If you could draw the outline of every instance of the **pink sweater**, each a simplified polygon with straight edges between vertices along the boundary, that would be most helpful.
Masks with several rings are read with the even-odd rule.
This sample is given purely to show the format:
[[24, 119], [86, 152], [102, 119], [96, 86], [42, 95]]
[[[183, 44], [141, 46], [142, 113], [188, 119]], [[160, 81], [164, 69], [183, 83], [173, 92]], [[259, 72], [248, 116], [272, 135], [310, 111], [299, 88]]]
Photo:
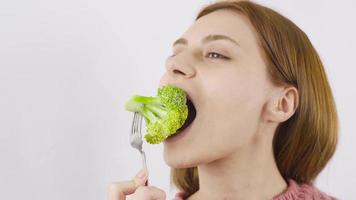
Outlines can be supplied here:
[[[273, 200], [338, 200], [334, 197], [330, 196], [323, 192], [317, 189], [315, 186], [306, 184], [299, 184], [295, 181], [292, 179], [290, 179], [286, 191], [281, 194], [274, 197]], [[177, 193], [173, 200], [183, 200], [185, 199], [184, 194], [183, 192], [178, 192], [180, 193]]]

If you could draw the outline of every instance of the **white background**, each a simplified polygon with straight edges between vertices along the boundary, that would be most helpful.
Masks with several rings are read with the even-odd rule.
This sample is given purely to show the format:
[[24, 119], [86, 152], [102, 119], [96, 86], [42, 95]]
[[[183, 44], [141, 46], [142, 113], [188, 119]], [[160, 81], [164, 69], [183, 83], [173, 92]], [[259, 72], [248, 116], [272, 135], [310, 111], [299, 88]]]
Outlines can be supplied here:
[[[95, 200], [107, 198], [107, 187], [110, 182], [129, 179], [141, 168], [139, 153], [129, 146], [128, 136], [132, 115], [123, 108], [124, 102], [133, 94], [151, 95], [155, 93], [159, 78], [164, 70], [164, 61], [171, 52], [172, 42], [182, 34], [190, 26], [201, 7], [212, 1], [202, 0], [157, 1], [64, 0], [60, 1], [46, 0], [14, 0], [0, 2], [0, 182], [0, 199], [61, 200]], [[326, 192], [342, 199], [354, 199], [356, 182], [354, 170], [356, 167], [355, 154], [356, 125], [354, 115], [356, 111], [355, 63], [356, 30], [354, 20], [356, 19], [355, 2], [351, 0], [325, 1], [260, 0], [259, 2], [277, 10], [291, 19], [305, 31], [317, 49], [323, 61], [336, 99], [341, 125], [340, 142], [335, 156], [317, 180], [317, 186]], [[169, 169], [162, 159], [162, 145], [150, 146], [145, 144], [150, 172], [150, 180], [152, 184], [165, 190], [170, 197], [173, 191], [169, 189]]]

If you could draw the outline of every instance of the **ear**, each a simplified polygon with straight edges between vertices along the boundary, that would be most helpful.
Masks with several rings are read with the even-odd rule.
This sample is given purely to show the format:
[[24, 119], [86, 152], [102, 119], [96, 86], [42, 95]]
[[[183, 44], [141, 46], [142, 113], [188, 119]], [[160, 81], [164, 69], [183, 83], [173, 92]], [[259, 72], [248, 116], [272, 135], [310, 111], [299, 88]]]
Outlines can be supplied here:
[[270, 122], [283, 122], [289, 119], [295, 112], [299, 104], [299, 96], [298, 91], [295, 87], [291, 86], [288, 86], [283, 88], [276, 93], [268, 99], [266, 104], [265, 111], [265, 120], [269, 121]]

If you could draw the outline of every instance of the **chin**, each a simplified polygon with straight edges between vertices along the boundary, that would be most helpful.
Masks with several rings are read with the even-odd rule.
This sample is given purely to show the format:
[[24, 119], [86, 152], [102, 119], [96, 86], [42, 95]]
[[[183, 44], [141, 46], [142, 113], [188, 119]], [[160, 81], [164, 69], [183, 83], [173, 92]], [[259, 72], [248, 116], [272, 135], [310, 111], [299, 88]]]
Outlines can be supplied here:
[[188, 168], [196, 166], [200, 164], [202, 160], [198, 160], [194, 158], [195, 156], [190, 153], [186, 153], [181, 150], [182, 149], [177, 150], [170, 148], [165, 145], [164, 148], [164, 160], [167, 165], [173, 168]]
[[176, 145], [177, 149], [175, 147], [168, 145], [165, 144], [164, 147], [164, 155], [163, 155], [165, 163], [170, 167], [173, 168], [188, 168], [195, 167], [201, 165], [207, 164], [216, 160], [220, 158], [220, 156], [215, 154], [216, 155], [209, 153], [204, 153], [204, 151], [201, 151], [197, 149], [194, 150], [186, 148], [185, 149], [181, 149], [181, 147], [177, 146]]
[[192, 164], [185, 156], [184, 156], [178, 152], [177, 151], [173, 151], [165, 146], [164, 149], [164, 160], [167, 165], [173, 168], [187, 168], [193, 165]]

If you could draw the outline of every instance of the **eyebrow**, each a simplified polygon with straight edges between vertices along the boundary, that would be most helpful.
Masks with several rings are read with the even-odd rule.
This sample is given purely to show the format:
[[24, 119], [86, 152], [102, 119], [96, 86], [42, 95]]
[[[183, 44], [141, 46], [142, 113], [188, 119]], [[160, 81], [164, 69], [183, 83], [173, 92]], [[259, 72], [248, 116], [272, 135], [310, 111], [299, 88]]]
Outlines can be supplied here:
[[[226, 40], [231, 42], [237, 45], [238, 46], [240, 46], [238, 42], [237, 42], [233, 39], [225, 35], [207, 35], [207, 36], [203, 38], [201, 42], [203, 43], [201, 44], [204, 44], [212, 41], [219, 40]], [[184, 38], [180, 38], [178, 39], [174, 42], [172, 46], [174, 46], [178, 44], [188, 45], [186, 44], [188, 44], [188, 40]]]

